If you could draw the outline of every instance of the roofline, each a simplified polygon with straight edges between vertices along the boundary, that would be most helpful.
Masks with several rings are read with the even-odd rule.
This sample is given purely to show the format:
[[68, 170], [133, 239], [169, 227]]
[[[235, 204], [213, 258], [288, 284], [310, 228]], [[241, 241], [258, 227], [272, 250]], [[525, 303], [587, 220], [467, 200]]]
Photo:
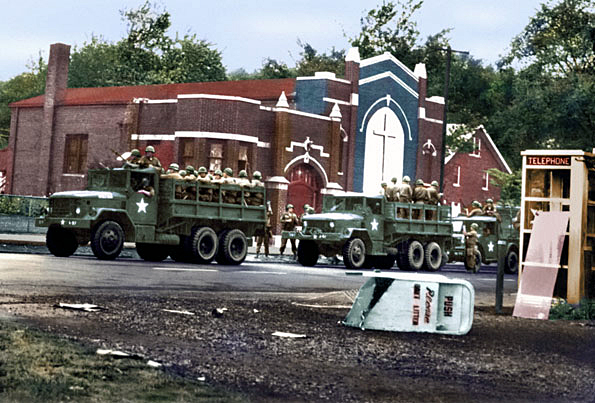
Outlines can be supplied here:
[[362, 60], [360, 64], [360, 68], [364, 67], [381, 62], [386, 61], [391, 61], [395, 64], [400, 67], [412, 78], [417, 82], [419, 82], [419, 77], [416, 76], [414, 72], [394, 56], [388, 52], [384, 52], [383, 54], [375, 56]]

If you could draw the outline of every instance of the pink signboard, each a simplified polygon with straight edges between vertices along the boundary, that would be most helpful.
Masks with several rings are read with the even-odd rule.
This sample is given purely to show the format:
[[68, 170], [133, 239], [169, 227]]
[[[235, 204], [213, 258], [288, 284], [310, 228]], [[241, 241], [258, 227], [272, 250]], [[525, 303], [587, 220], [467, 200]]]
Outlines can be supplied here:
[[513, 315], [519, 317], [539, 319], [548, 319], [553, 293], [569, 218], [569, 212], [545, 212], [536, 212], [523, 269]]

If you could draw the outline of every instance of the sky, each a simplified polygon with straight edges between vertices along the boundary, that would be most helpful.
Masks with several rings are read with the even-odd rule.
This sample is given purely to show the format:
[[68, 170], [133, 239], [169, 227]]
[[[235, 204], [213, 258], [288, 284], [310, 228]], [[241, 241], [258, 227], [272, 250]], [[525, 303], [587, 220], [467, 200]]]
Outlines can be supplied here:
[[[222, 53], [223, 64], [229, 72], [241, 68], [251, 72], [261, 67], [264, 59], [271, 58], [293, 67], [299, 58], [300, 48], [297, 41], [308, 43], [320, 52], [328, 52], [332, 48], [349, 49], [348, 37], [355, 37], [361, 28], [360, 20], [367, 12], [381, 4], [382, 0], [347, 1], [343, 0], [253, 0], [249, 1], [237, 0], [156, 0], [158, 10], [167, 10], [171, 15], [170, 35], [191, 33], [210, 43]], [[50, 44], [60, 42], [80, 47], [94, 35], [115, 42], [126, 36], [126, 27], [119, 10], [139, 8], [145, 0], [54, 0], [50, 1], [26, 0], [12, 1], [2, 0], [3, 19], [0, 25], [0, 81], [5, 81], [28, 70], [27, 66], [41, 54], [47, 62]], [[453, 49], [469, 51], [471, 55], [487, 64], [493, 64], [505, 53], [513, 37], [519, 34], [545, 0], [425, 0], [421, 9], [414, 14], [422, 39], [446, 28], [452, 28], [449, 38]]]

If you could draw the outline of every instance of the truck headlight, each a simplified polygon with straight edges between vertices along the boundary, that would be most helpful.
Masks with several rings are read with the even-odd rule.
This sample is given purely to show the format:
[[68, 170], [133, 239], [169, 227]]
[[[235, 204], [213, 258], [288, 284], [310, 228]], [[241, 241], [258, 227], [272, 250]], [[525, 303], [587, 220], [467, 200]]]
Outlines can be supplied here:
[[304, 221], [302, 225], [302, 226], [304, 230], [307, 226], [307, 221]]
[[330, 223], [329, 221], [329, 226], [332, 230], [335, 226], [335, 223], [331, 221]]
[[75, 209], [75, 212], [78, 216], [81, 212], [81, 209], [82, 208], [78, 207]]

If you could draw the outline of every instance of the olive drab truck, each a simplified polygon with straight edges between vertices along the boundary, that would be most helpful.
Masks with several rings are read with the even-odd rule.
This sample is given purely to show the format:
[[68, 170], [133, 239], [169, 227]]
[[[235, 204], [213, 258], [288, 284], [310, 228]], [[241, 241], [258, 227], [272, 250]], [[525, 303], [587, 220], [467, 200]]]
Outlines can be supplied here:
[[[514, 226], [519, 208], [513, 207], [497, 206], [495, 215], [477, 215], [469, 217], [464, 215], [452, 217], [453, 231], [453, 236], [451, 244], [448, 248], [449, 261], [460, 261], [465, 262], [466, 270], [475, 272], [479, 271], [482, 264], [488, 264], [497, 262], [504, 258], [504, 272], [511, 274], [517, 273], [519, 262], [519, 231]], [[465, 240], [464, 231], [468, 231], [474, 222], [478, 225], [477, 233], [478, 238], [475, 263], [475, 267], [467, 267], [465, 256]]]
[[[87, 190], [58, 192], [49, 197], [49, 206], [46, 214], [36, 220], [36, 226], [47, 227], [46, 243], [50, 252], [56, 256], [66, 257], [73, 254], [78, 246], [90, 243], [92, 251], [97, 258], [105, 260], [118, 258], [125, 242], [135, 242], [139, 257], [149, 261], [161, 261], [168, 257], [180, 262], [209, 263], [214, 259], [220, 264], [241, 264], [246, 256], [249, 241], [258, 228], [264, 227], [266, 220], [264, 187], [248, 188], [230, 184], [215, 184], [161, 177], [156, 169], [150, 167], [143, 169], [115, 168], [89, 171]], [[254, 202], [257, 192], [259, 197], [260, 204]]]
[[449, 206], [393, 202], [389, 202], [382, 196], [347, 195], [343, 196], [326, 195], [323, 200], [323, 206], [321, 214], [310, 214], [303, 217], [302, 227], [300, 231], [283, 232], [282, 237], [299, 240], [297, 260], [304, 266], [314, 266], [321, 254], [328, 257], [342, 255], [345, 266], [350, 269], [372, 268], [387, 269], [394, 267], [395, 260], [402, 270], [419, 270], [438, 271], [446, 261], [445, 247], [452, 234], [451, 211]]

